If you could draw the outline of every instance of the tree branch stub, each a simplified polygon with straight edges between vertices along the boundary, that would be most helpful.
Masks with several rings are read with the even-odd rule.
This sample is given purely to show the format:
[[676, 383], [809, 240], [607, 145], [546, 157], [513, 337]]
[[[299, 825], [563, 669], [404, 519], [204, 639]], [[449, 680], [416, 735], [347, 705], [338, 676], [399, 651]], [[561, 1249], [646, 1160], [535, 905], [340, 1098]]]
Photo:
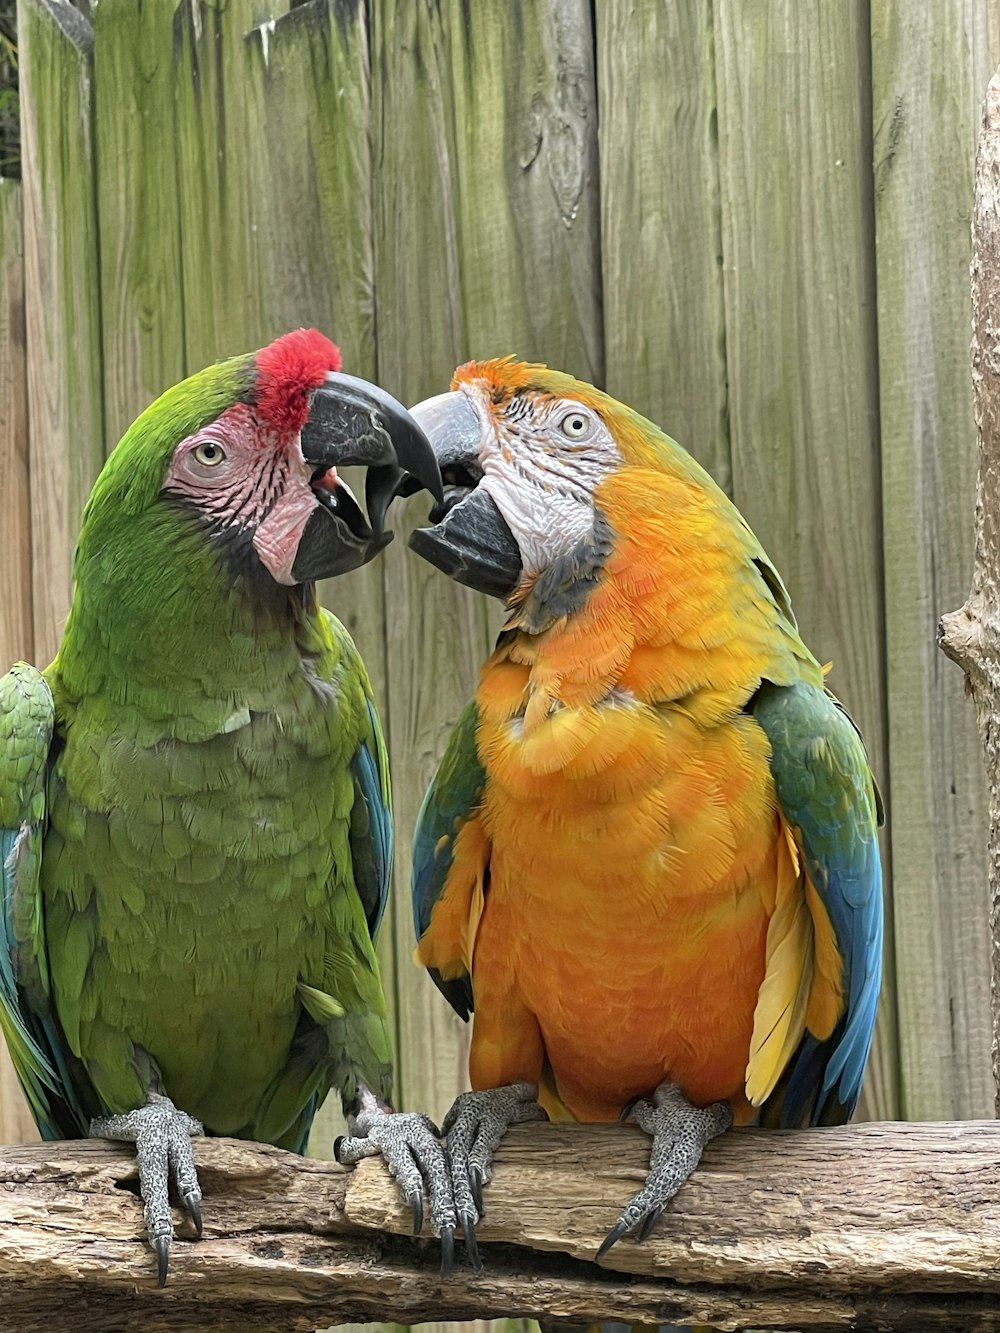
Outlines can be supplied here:
[[1000, 1115], [1000, 69], [991, 80], [986, 93], [977, 156], [971, 275], [973, 312], [972, 377], [980, 453], [975, 515], [975, 557], [972, 590], [964, 607], [941, 618], [938, 640], [943, 651], [963, 668], [975, 704], [989, 786], [989, 861], [991, 902], [993, 1046], [993, 1071], [998, 1093], [997, 1110]]

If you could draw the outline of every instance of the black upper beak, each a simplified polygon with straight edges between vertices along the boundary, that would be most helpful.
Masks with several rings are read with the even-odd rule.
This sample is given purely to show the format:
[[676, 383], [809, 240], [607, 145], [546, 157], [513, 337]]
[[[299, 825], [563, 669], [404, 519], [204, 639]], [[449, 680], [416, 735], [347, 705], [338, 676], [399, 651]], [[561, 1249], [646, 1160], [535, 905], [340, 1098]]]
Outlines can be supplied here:
[[364, 466], [369, 470], [366, 482], [366, 498], [371, 526], [377, 541], [382, 541], [385, 512], [405, 474], [412, 476], [440, 502], [443, 496], [441, 477], [435, 454], [421, 428], [402, 404], [383, 389], [360, 378], [332, 371], [313, 395], [309, 416], [300, 436], [304, 458], [318, 467]]
[[422, 430], [403, 405], [379, 387], [361, 379], [337, 372], [328, 374], [313, 396], [300, 439], [303, 456], [316, 470], [315, 479], [331, 469], [359, 465], [368, 469], [365, 486], [368, 520], [343, 482], [313, 486], [319, 503], [302, 536], [292, 571], [297, 582], [332, 576], [363, 565], [392, 539], [384, 528], [385, 513], [403, 478], [411, 477], [440, 501], [443, 495], [441, 477], [434, 453]]

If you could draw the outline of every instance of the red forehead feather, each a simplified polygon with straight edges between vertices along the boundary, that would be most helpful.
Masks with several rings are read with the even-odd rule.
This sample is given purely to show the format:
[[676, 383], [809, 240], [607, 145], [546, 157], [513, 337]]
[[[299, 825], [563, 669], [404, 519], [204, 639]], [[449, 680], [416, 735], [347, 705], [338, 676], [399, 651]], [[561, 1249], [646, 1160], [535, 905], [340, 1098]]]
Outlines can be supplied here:
[[302, 328], [281, 336], [257, 354], [255, 392], [258, 415], [268, 422], [279, 434], [294, 434], [301, 430], [308, 415], [310, 393], [321, 384], [328, 372], [341, 370], [342, 360], [338, 347], [315, 329]]

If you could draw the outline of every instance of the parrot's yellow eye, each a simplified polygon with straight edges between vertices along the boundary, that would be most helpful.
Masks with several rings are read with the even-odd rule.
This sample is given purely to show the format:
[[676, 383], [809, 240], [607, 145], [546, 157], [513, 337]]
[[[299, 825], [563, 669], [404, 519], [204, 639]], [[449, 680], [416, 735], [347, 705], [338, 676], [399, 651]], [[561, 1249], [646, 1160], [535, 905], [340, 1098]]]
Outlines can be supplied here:
[[559, 424], [560, 431], [570, 439], [577, 440], [584, 438], [589, 432], [592, 424], [590, 418], [582, 412], [575, 411], [569, 413], [562, 418]]
[[201, 443], [193, 451], [195, 459], [205, 467], [214, 467], [223, 462], [226, 456], [225, 450], [216, 442], [209, 440]]

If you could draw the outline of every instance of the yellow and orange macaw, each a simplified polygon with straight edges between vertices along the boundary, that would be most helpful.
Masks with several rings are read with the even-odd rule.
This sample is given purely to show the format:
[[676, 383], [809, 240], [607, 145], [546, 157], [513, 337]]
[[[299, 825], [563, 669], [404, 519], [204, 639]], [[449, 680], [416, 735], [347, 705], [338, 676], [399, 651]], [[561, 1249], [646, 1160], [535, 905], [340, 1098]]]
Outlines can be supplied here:
[[801, 639], [782, 581], [736, 507], [682, 447], [630, 408], [570, 376], [508, 358], [466, 365], [456, 373], [451, 391], [413, 409], [434, 447], [446, 483], [445, 502], [411, 541], [415, 550], [457, 579], [506, 600], [506, 624], [425, 798], [415, 838], [412, 892], [420, 959], [460, 1015], [476, 1010], [469, 1065], [472, 1087], [448, 1118], [456, 1202], [468, 1235], [478, 1218], [493, 1151], [508, 1124], [537, 1114], [535, 1090], [549, 1112], [591, 1121], [614, 1121], [627, 1109], [654, 1137], [651, 1173], [601, 1248], [634, 1228], [642, 1238], [698, 1161], [705, 1142], [734, 1122], [785, 1126], [844, 1122], [854, 1110], [871, 1041], [881, 972], [882, 914], [878, 797], [861, 739]]

